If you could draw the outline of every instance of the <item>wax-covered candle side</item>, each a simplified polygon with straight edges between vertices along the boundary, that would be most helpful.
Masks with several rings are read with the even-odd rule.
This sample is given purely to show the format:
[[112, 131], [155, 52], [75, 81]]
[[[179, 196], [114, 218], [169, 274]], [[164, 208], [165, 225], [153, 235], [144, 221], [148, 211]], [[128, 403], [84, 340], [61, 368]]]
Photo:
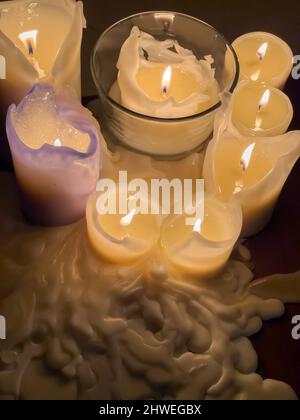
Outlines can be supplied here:
[[240, 75], [240, 80], [250, 80], [263, 82], [276, 88], [283, 89], [287, 80], [291, 73], [293, 62], [293, 52], [287, 43], [273, 34], [265, 32], [252, 32], [243, 35], [237, 38], [232, 45], [238, 56], [241, 68]]
[[[7, 132], [17, 179], [21, 195], [21, 203], [24, 213], [32, 223], [52, 226], [72, 223], [84, 216], [87, 199], [94, 190], [99, 177], [100, 161], [100, 141], [101, 135], [97, 123], [86, 109], [65, 89], [55, 93], [52, 87], [45, 85], [36, 85], [18, 106], [12, 105], [9, 109], [7, 117]], [[38, 101], [50, 100], [55, 103], [58, 126], [62, 121], [69, 124], [81, 133], [88, 134], [90, 142], [86, 152], [81, 152], [72, 148], [48, 144], [44, 144], [39, 149], [34, 149], [20, 139], [16, 126], [16, 122], [24, 107], [33, 98]], [[76, 137], [74, 137], [74, 148], [76, 147]], [[47, 121], [46, 111], [43, 118]]]
[[163, 118], [177, 118], [189, 116], [205, 111], [218, 103], [219, 86], [215, 76], [213, 65], [214, 60], [211, 56], [198, 60], [192, 51], [185, 49], [175, 40], [170, 38], [163, 41], [158, 41], [151, 35], [141, 31], [135, 26], [132, 30], [130, 35], [122, 47], [117, 65], [118, 71], [118, 77], [117, 82], [121, 96], [121, 104], [132, 111], [148, 116]]

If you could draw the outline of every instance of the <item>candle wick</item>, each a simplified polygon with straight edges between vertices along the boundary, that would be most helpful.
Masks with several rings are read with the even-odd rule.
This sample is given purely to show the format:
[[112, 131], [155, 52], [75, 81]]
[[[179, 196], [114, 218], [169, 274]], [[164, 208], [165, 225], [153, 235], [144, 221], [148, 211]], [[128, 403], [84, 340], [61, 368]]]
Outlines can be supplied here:
[[29, 55], [33, 55], [34, 51], [33, 50], [33, 46], [31, 42], [32, 41], [28, 41], [28, 51]]
[[247, 170], [245, 162], [242, 160], [241, 159], [240, 164], [242, 168], [243, 172], [246, 172], [246, 168]]

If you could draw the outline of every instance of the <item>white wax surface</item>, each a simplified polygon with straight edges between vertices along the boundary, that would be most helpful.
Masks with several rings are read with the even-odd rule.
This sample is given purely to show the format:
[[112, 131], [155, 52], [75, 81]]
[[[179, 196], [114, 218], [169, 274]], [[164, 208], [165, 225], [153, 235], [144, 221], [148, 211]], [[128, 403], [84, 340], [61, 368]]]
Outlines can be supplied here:
[[15, 115], [15, 128], [18, 135], [22, 142], [33, 149], [39, 149], [45, 144], [49, 144], [58, 147], [67, 147], [83, 153], [87, 151], [90, 141], [89, 135], [78, 130], [71, 125], [64, 119], [58, 116], [55, 102], [49, 97], [49, 92], [41, 91], [35, 91], [30, 97], [23, 108], [22, 111]]

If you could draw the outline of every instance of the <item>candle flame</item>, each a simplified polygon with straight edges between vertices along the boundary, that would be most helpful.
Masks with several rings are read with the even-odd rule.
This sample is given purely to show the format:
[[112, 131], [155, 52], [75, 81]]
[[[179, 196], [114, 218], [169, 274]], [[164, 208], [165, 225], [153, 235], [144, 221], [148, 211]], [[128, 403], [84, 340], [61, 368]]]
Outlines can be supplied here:
[[270, 93], [271, 95], [270, 89], [267, 89], [262, 96], [259, 105], [259, 112], [260, 112], [268, 105], [270, 98]]
[[199, 233], [200, 234], [202, 230], [202, 221], [200, 218], [196, 220], [193, 231], [196, 233]]
[[19, 37], [27, 49], [29, 55], [33, 55], [34, 54], [34, 50], [36, 47], [38, 31], [36, 30], [31, 30], [33, 31], [24, 32], [20, 34], [19, 33]]
[[170, 66], [168, 66], [164, 72], [162, 79], [162, 91], [165, 95], [167, 94], [170, 87], [172, 75], [172, 67]]
[[62, 143], [60, 139], [58, 138], [53, 142], [55, 143], [53, 143], [55, 147], [61, 147], [62, 145]]
[[123, 217], [120, 222], [122, 226], [129, 226], [132, 222], [133, 219], [137, 212], [137, 209], [132, 209], [134, 210], [131, 210], [129, 214]]
[[253, 153], [254, 149], [256, 145], [257, 144], [253, 143], [246, 149], [242, 156], [240, 163], [244, 172], [248, 169]]
[[265, 42], [258, 48], [257, 52], [257, 56], [260, 61], [262, 61], [265, 57], [268, 47], [268, 43], [266, 42]]

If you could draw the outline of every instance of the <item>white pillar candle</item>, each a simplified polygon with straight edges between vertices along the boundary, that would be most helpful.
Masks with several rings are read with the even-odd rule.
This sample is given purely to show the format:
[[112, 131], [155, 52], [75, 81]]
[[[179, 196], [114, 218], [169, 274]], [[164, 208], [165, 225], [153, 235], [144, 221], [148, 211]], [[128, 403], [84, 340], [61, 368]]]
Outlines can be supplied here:
[[243, 212], [243, 227], [242, 234], [246, 237], [256, 234], [266, 226], [270, 219], [282, 189], [292, 169], [300, 155], [300, 131], [291, 132], [281, 136], [253, 138], [242, 136], [230, 129], [228, 108], [225, 113], [223, 109], [217, 116], [214, 139], [210, 143], [207, 150], [204, 165], [203, 174], [207, 189], [217, 195], [220, 199], [227, 201], [234, 195], [241, 204]]
[[240, 63], [240, 80], [244, 79], [263, 82], [276, 88], [283, 89], [291, 72], [293, 63], [293, 53], [288, 45], [280, 38], [272, 34], [264, 32], [251, 32], [243, 35], [236, 39], [232, 45], [236, 52]]
[[[109, 194], [116, 196], [115, 209], [115, 215], [110, 212], [105, 213], [99, 206], [100, 199], [103, 205], [107, 198], [107, 193], [95, 193], [91, 195], [88, 202], [86, 214], [89, 239], [94, 249], [102, 258], [115, 263], [124, 264], [128, 264], [133, 262], [148, 255], [158, 242], [160, 231], [160, 220], [159, 216], [150, 214], [150, 201], [146, 195], [137, 199], [135, 195], [129, 194], [128, 199], [126, 193], [126, 209], [125, 213], [120, 211], [120, 203], [119, 198], [123, 194], [117, 187], [114, 189], [110, 189]], [[140, 210], [144, 207], [148, 209], [148, 214], [142, 214]]]
[[32, 223], [50, 226], [56, 226], [72, 223], [84, 216], [88, 197], [94, 191], [99, 175], [100, 159], [99, 128], [97, 123], [86, 108], [82, 107], [76, 98], [71, 95], [65, 88], [55, 93], [49, 85], [36, 85], [17, 107], [13, 104], [9, 109], [7, 119], [7, 133], [17, 179], [20, 191], [22, 209], [26, 216]]
[[[219, 86], [214, 76], [213, 60], [211, 56], [199, 61], [192, 52], [181, 47], [176, 40], [170, 39], [163, 42], [158, 41], [151, 36], [134, 27], [129, 37], [122, 46], [118, 62], [118, 79], [113, 85], [109, 94], [110, 98], [130, 111], [134, 111], [129, 118], [121, 111], [119, 116], [120, 122], [112, 121], [112, 126], [118, 133], [122, 133], [122, 140], [131, 148], [151, 155], [168, 156], [179, 156], [193, 151], [209, 138], [212, 131], [215, 108], [219, 102]], [[143, 52], [146, 51], [147, 60]], [[176, 49], [171, 52], [170, 48]]]
[[275, 88], [269, 87], [260, 83], [248, 81], [241, 81], [233, 95], [232, 114], [232, 122], [239, 132], [245, 135], [252, 136], [271, 136], [284, 134], [288, 129], [293, 117], [293, 107], [288, 97], [281, 91]]
[[204, 203], [204, 214], [203, 219], [196, 220], [195, 225], [191, 226], [186, 224], [187, 215], [175, 216], [170, 216], [164, 223], [162, 229], [161, 242], [163, 251], [171, 266], [181, 273], [194, 276], [197, 280], [211, 278], [223, 269], [229, 258], [235, 244], [240, 235], [242, 224], [242, 214], [240, 206], [238, 202], [233, 200], [229, 203], [225, 203], [218, 200], [212, 196], [206, 195]]
[[81, 95], [81, 82], [80, 78], [81, 72], [80, 53], [82, 34], [82, 29], [85, 25], [81, 2], [73, 0], [40, 0], [33, 2], [26, 0], [0, 2], [0, 56], [4, 58], [5, 68], [5, 79], [0, 80], [0, 121], [4, 121], [8, 107], [13, 103], [19, 103], [34, 84], [40, 81], [57, 86], [66, 85], [71, 86], [76, 92], [79, 99]]

